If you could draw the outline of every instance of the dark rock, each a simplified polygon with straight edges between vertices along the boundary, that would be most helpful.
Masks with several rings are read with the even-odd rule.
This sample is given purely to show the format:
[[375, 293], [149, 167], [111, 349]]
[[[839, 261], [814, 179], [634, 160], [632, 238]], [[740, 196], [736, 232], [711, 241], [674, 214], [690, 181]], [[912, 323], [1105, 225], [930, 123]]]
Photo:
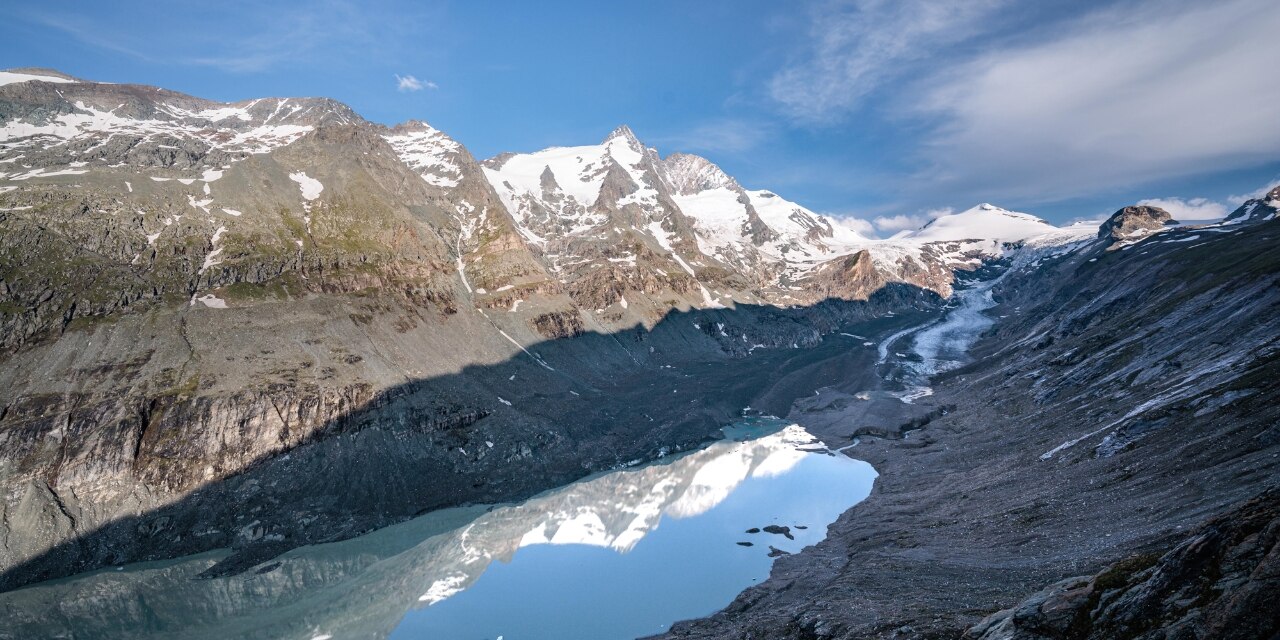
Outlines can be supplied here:
[[778, 535], [782, 535], [789, 539], [794, 539], [789, 527], [776, 525], [769, 525], [763, 528], [764, 532]]
[[255, 574], [260, 575], [268, 573], [280, 567], [283, 564], [280, 562], [273, 562], [262, 566], [254, 571]]
[[1116, 563], [1094, 576], [1070, 578], [1051, 585], [1011, 609], [997, 612], [970, 628], [963, 637], [978, 640], [1045, 640], [1049, 639], [1100, 640], [1111, 638], [1272, 638], [1280, 630], [1280, 492], [1273, 489], [1233, 511], [1217, 517], [1186, 536], [1180, 544], [1163, 556], [1137, 555]]
[[542, 335], [548, 338], [557, 338], [576, 337], [584, 331], [584, 324], [577, 313], [572, 311], [546, 313], [536, 316], [531, 321], [534, 328]]

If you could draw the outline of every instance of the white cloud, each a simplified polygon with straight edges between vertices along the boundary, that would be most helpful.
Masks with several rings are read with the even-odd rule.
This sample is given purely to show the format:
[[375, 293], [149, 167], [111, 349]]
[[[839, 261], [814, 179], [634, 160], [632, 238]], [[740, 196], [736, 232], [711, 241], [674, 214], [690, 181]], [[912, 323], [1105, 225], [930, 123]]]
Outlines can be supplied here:
[[1280, 81], [1273, 82], [1275, 61], [1280, 59], [1280, 3], [1270, 0], [1108, 0], [1105, 4], [1065, 3], [1071, 14], [996, 0], [951, 3], [920, 0], [827, 0], [807, 15], [808, 45], [768, 80], [766, 90], [777, 107], [796, 124], [827, 125], [845, 122], [866, 104], [886, 108], [865, 114], [906, 123], [902, 157], [913, 158], [920, 169], [901, 179], [922, 202], [937, 197], [977, 199], [991, 195], [1028, 202], [1046, 202], [1121, 190], [1195, 174], [1253, 167], [1280, 158]]
[[1158, 207], [1168, 211], [1175, 220], [1182, 221], [1192, 221], [1215, 220], [1225, 217], [1229, 212], [1226, 205], [1203, 198], [1193, 198], [1188, 200], [1173, 197], [1169, 198], [1146, 199], [1142, 200], [1136, 204]]
[[1265, 185], [1251, 192], [1245, 194], [1228, 196], [1227, 201], [1237, 205], [1251, 199], [1260, 199], [1273, 190], [1280, 186], [1280, 179], [1276, 179], [1269, 182]]
[[426, 81], [422, 81], [411, 75], [401, 76], [396, 73], [395, 77], [397, 81], [397, 90], [402, 92], [407, 91], [419, 91], [425, 88], [430, 89], [436, 89], [439, 87], [434, 82]]
[[910, 215], [902, 214], [890, 216], [879, 216], [874, 219], [875, 226], [881, 231], [892, 232], [918, 229], [933, 219], [955, 212], [950, 207], [940, 209], [933, 209], [917, 215]]
[[999, 190], [1002, 196], [1052, 200], [1211, 170], [1222, 171], [1274, 160], [1280, 152], [1280, 83], [1270, 81], [1280, 54], [1280, 4], [1270, 0], [1231, 0], [1209, 3], [1148, 2], [1099, 11], [1057, 29], [1058, 37], [1011, 48], [996, 48], [968, 62], [938, 71], [918, 101], [920, 114], [944, 122], [923, 152], [935, 162], [923, 174], [938, 188], [954, 192]]
[[875, 228], [873, 224], [865, 219], [849, 216], [845, 216], [833, 214], [826, 215], [833, 223], [852, 230], [855, 232], [865, 236], [875, 236]]
[[769, 82], [769, 94], [787, 114], [800, 121], [821, 123], [836, 120], [855, 108], [863, 98], [884, 83], [905, 74], [912, 65], [926, 59], [943, 48], [961, 41], [988, 27], [987, 20], [993, 10], [1003, 3], [999, 0], [980, 0], [964, 2], [934, 2], [927, 0], [828, 0], [811, 10], [808, 40], [812, 45], [799, 58], [776, 73]]

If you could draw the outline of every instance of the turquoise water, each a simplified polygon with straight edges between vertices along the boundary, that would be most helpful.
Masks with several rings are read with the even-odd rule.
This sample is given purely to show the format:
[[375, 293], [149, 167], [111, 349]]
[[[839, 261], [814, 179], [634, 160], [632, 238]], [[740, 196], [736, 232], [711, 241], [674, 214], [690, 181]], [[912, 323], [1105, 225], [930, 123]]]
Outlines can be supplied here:
[[[0, 595], [0, 618], [15, 620], [12, 630], [35, 637], [333, 638], [560, 640], [630, 638], [662, 632], [677, 620], [707, 615], [725, 606], [742, 590], [768, 577], [771, 547], [793, 553], [824, 538], [827, 525], [868, 494], [876, 474], [868, 464], [830, 453], [801, 428], [767, 420], [727, 430], [728, 439], [659, 463], [605, 473], [543, 494], [521, 504], [446, 510], [348, 541], [293, 550], [271, 571], [211, 580], [191, 579], [220, 556], [215, 554], [82, 575]], [[788, 526], [794, 541], [778, 534], [745, 532], [768, 525]]]

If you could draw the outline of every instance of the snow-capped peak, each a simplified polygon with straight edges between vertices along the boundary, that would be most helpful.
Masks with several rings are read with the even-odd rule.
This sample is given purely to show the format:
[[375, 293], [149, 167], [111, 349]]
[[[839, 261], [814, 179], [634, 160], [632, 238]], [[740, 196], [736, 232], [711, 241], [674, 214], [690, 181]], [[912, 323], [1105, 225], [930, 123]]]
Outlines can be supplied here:
[[622, 124], [612, 131], [602, 142], [603, 145], [609, 145], [612, 141], [620, 139], [637, 150], [643, 149], [643, 146], [628, 125]]
[[1053, 231], [1057, 228], [1032, 214], [1010, 211], [988, 203], [982, 203], [962, 212], [944, 215], [934, 219], [917, 230], [898, 237], [925, 242], [968, 240], [993, 240], [1001, 242], [1018, 242]]

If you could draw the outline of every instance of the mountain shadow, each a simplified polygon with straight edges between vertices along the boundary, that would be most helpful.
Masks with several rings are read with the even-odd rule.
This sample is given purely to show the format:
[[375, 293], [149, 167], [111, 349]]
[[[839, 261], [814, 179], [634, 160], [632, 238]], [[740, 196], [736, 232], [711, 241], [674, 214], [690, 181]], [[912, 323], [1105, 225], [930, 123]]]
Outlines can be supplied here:
[[[500, 363], [468, 366], [456, 374], [412, 380], [386, 390], [324, 424], [302, 443], [257, 459], [243, 471], [209, 481], [169, 504], [118, 518], [52, 546], [0, 573], [0, 591], [106, 566], [228, 548], [234, 552], [205, 573], [211, 577], [245, 570], [297, 546], [345, 539], [434, 510], [461, 505], [519, 500], [599, 471], [648, 460], [705, 443], [746, 410], [785, 416], [793, 401], [826, 384], [868, 372], [876, 349], [837, 331], [854, 326], [853, 334], [880, 335], [932, 317], [943, 304], [935, 293], [908, 285], [890, 284], [863, 301], [829, 299], [808, 307], [740, 305], [736, 308], [672, 311], [649, 330], [639, 325], [612, 334], [586, 333], [543, 342]], [[208, 397], [154, 399], [134, 409], [137, 418], [119, 435], [150, 468], [198, 464], [200, 451], [184, 451], [177, 426], [210, 410]], [[768, 337], [768, 346], [748, 341], [748, 335]], [[89, 409], [72, 419], [94, 419]]]

